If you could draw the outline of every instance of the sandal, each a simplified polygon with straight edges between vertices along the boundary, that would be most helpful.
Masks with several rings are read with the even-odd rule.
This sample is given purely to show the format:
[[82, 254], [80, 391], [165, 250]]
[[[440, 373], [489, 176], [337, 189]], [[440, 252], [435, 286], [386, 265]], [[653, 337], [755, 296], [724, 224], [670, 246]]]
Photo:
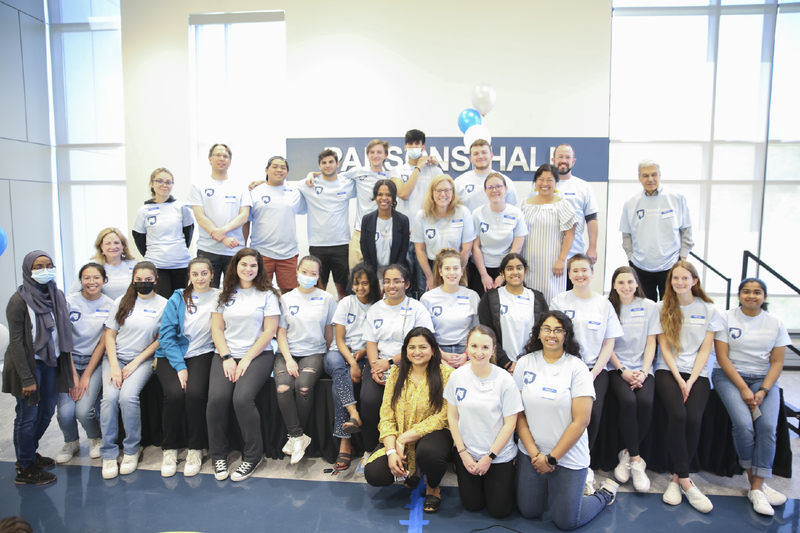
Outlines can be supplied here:
[[403, 484], [405, 487], [412, 490], [417, 488], [420, 483], [421, 479], [418, 475], [413, 474], [406, 478]]
[[339, 452], [333, 467], [333, 474], [348, 470], [351, 465], [352, 455], [351, 453]]
[[342, 425], [342, 429], [345, 434], [350, 435], [358, 433], [361, 431], [361, 427], [358, 422], [358, 420], [354, 418], [350, 418], [349, 420]]
[[427, 494], [425, 498], [423, 506], [423, 511], [429, 513], [434, 513], [438, 511], [440, 507], [441, 503], [441, 498], [431, 494]]

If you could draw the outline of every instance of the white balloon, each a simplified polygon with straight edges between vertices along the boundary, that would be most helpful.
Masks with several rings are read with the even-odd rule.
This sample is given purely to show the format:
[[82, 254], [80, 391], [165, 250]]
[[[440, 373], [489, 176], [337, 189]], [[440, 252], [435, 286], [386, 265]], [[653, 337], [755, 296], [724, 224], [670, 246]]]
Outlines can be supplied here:
[[496, 91], [491, 85], [485, 84], [479, 84], [474, 87], [472, 99], [473, 107], [479, 111], [482, 116], [484, 116], [492, 110], [496, 102]]
[[491, 134], [489, 128], [482, 124], [478, 125], [474, 125], [467, 129], [464, 135], [464, 145], [468, 150], [473, 142], [480, 138], [491, 144], [492, 140]]

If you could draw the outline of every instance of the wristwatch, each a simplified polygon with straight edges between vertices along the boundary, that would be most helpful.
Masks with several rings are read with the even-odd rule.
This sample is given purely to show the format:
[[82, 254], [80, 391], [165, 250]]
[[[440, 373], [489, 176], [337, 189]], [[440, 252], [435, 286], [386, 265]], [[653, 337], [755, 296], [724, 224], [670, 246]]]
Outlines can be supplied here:
[[493, 460], [497, 458], [497, 455], [490, 450], [487, 455]]
[[766, 395], [767, 394], [769, 393], [769, 389], [766, 388], [762, 386], [757, 390], [757, 392], [762, 391], [764, 391]]
[[547, 454], [546, 457], [546, 459], [549, 465], [554, 466], [555, 466], [558, 464], [558, 460], [556, 458], [549, 454]]
[[232, 358], [232, 355], [229, 353], [223, 356], [222, 355], [222, 360], [225, 361], [226, 361]]
[[622, 375], [626, 369], [626, 367], [622, 366], [618, 369], [620, 375]]

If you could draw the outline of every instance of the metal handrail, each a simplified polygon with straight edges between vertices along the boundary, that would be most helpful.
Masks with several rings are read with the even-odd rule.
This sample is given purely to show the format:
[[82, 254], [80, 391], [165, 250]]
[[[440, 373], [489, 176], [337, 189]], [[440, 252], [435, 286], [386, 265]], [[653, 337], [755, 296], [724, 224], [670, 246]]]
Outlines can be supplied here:
[[732, 282], [731, 278], [727, 277], [718, 270], [708, 263], [703, 259], [693, 252], [690, 251], [688, 254], [697, 260], [701, 263], [707, 268], [725, 280], [727, 288], [726, 293], [726, 310], [730, 309], [731, 290]]

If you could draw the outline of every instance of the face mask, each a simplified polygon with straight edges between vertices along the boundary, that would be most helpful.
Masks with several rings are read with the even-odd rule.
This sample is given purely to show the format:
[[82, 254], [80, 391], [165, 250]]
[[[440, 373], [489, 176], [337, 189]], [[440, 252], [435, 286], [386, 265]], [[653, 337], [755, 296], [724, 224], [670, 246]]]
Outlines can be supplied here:
[[31, 274], [32, 278], [38, 283], [44, 285], [51, 281], [55, 280], [56, 272], [56, 268], [43, 268], [41, 269], [33, 270]]
[[151, 293], [154, 289], [156, 283], [152, 281], [141, 281], [139, 282], [133, 282], [133, 286], [137, 293], [144, 295]]
[[312, 288], [316, 285], [318, 278], [316, 277], [308, 276], [298, 273], [297, 278], [298, 283], [302, 288], [307, 290]]
[[417, 159], [421, 157], [422, 153], [422, 148], [408, 148], [407, 150], [407, 154], [410, 160], [411, 159]]

